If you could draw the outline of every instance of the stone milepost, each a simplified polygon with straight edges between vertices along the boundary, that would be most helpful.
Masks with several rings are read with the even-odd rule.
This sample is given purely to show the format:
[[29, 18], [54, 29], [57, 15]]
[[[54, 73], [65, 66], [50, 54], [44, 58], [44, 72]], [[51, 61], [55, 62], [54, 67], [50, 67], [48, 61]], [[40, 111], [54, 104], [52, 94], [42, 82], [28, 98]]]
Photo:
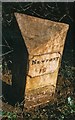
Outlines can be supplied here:
[[25, 101], [24, 108], [30, 109], [37, 106], [42, 105], [52, 100], [55, 92], [57, 80], [58, 72], [60, 65], [61, 60], [63, 52], [65, 41], [68, 29], [69, 29], [69, 25], [64, 23], [56, 22], [45, 19], [43, 19], [27, 15], [19, 13], [15, 13], [15, 16], [22, 34], [25, 44], [25, 45], [27, 48], [29, 56], [28, 67], [28, 73], [26, 79], [25, 96]]

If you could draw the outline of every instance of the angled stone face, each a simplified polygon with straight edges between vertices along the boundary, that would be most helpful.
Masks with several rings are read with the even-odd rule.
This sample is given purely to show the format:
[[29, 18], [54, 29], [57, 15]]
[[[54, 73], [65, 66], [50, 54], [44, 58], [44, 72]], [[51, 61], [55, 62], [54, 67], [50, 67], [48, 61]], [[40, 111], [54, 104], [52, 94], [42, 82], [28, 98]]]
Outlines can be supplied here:
[[[59, 23], [48, 20], [35, 17], [26, 15], [24, 14], [15, 13], [16, 18], [20, 29], [23, 37], [24, 39], [25, 44], [26, 44], [28, 51], [30, 55], [34, 55], [32, 54], [37, 55], [38, 53], [38, 55], [46, 53], [53, 52], [51, 53], [58, 51], [59, 53], [61, 45], [63, 45], [65, 40], [66, 39], [61, 38], [66, 36], [63, 35], [65, 35], [68, 29], [68, 25], [63, 23]], [[58, 40], [56, 39], [59, 38]]]
[[55, 91], [57, 79], [58, 73], [59, 68], [61, 59], [63, 53], [64, 45], [67, 33], [69, 26], [69, 25], [62, 23], [52, 21], [35, 17], [19, 13], [15, 13], [15, 16], [16, 18], [20, 29], [26, 46], [28, 51], [29, 56], [29, 60], [28, 71], [29, 69], [27, 76], [26, 82], [25, 97], [25, 107], [29, 109], [29, 108], [33, 107], [49, 102], [52, 98], [53, 95]]

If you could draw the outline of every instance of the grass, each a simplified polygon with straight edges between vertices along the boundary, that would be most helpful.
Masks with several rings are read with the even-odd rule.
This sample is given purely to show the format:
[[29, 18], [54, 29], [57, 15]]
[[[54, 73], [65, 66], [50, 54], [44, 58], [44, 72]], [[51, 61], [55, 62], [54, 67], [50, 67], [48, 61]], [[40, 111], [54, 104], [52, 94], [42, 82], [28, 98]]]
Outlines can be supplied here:
[[0, 117], [1, 115], [3, 119], [4, 118], [8, 120], [17, 120], [17, 114], [12, 112], [1, 111], [0, 113]]
[[5, 120], [19, 120], [20, 117], [20, 120], [21, 120], [21, 117], [22, 119], [23, 120], [67, 120], [71, 119], [74, 120], [75, 116], [75, 101], [69, 96], [65, 102], [65, 103], [59, 105], [58, 103], [58, 105], [54, 104], [49, 104], [46, 106], [42, 108], [35, 109], [34, 111], [27, 112], [21, 113], [23, 114], [23, 118], [21, 116], [18, 112], [19, 111], [14, 112], [10, 112], [2, 111], [0, 112], [0, 116], [2, 116], [2, 117], [7, 119]]

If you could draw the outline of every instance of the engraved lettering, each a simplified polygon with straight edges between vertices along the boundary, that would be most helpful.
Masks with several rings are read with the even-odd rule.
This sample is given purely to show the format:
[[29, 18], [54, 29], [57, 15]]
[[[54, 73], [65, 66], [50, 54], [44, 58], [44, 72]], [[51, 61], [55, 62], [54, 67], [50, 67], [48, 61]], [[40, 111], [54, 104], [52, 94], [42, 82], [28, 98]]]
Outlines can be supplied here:
[[49, 62], [53, 60], [51, 59], [50, 59]]
[[46, 62], [50, 61], [48, 60], [50, 59], [46, 59]]
[[29, 70], [28, 74], [32, 76], [32, 77], [37, 76], [38, 76], [50, 73], [54, 72], [57, 68], [58, 66], [60, 56], [59, 55], [54, 53], [54, 54], [51, 55], [51, 57], [48, 53], [47, 55], [36, 56], [32, 59], [30, 60], [29, 65], [31, 70]]
[[56, 59], [57, 61], [59, 57], [56, 57]]
[[40, 64], [40, 61], [37, 61], [37, 64]]
[[32, 60], [32, 65], [36, 64], [36, 61], [38, 60]]
[[39, 72], [40, 73], [45, 73], [46, 72], [46, 68], [44, 67], [45, 68], [41, 68]]
[[43, 63], [46, 61], [44, 60], [40, 61]]
[[46, 68], [43, 68], [42, 71], [43, 73], [46, 72]]
[[39, 64], [49, 62], [56, 60], [58, 60], [59, 57], [55, 57], [57, 58], [54, 58], [43, 60], [38, 61], [40, 60], [32, 60], [32, 65], [37, 64]]

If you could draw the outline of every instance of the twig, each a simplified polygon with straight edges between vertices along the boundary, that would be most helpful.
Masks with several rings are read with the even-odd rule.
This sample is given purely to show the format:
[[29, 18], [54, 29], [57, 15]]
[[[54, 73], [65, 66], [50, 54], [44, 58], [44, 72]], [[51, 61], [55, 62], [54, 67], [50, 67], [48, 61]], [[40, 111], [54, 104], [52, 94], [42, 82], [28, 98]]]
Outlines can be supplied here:
[[65, 17], [68, 15], [66, 14], [62, 16], [59, 20], [60, 21]]
[[5, 38], [3, 37], [5, 41], [5, 42], [10, 49], [11, 49], [11, 48]]
[[9, 51], [1, 55], [0, 56], [1, 57], [10, 53], [14, 51], [12, 50], [10, 51]]

